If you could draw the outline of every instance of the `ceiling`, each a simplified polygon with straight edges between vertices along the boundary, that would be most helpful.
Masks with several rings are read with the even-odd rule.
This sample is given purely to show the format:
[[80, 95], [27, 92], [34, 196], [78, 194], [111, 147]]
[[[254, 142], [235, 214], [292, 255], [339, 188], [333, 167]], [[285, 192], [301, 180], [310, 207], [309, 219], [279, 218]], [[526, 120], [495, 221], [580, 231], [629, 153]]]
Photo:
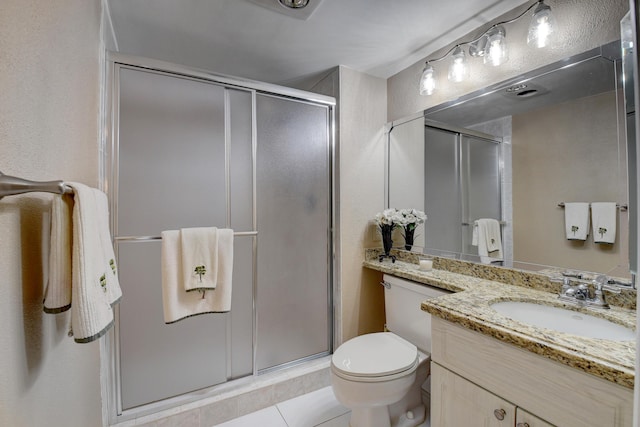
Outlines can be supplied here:
[[[276, 0], [107, 0], [119, 51], [204, 69], [219, 73], [285, 85], [296, 86], [318, 80], [332, 68], [341, 65], [382, 78], [387, 78], [506, 12], [531, 0], [309, 0], [318, 3], [307, 20], [289, 16]], [[275, 3], [275, 10], [268, 8]]]

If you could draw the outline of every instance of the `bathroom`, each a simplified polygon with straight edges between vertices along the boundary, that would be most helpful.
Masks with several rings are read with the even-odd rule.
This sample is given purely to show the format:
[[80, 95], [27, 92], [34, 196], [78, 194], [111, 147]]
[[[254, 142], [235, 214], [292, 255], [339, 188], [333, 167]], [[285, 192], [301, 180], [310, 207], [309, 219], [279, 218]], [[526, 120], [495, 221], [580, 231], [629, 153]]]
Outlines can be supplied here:
[[[339, 149], [339, 233], [334, 270], [338, 277], [333, 307], [340, 325], [333, 330], [335, 344], [363, 334], [384, 329], [384, 300], [378, 272], [363, 267], [364, 249], [381, 245], [370, 222], [374, 214], [385, 208], [385, 124], [527, 71], [619, 38], [619, 19], [627, 8], [626, 1], [547, 2], [557, 11], [587, 21], [590, 31], [572, 36], [572, 45], [553, 48], [550, 58], [526, 57], [519, 63], [511, 61], [498, 68], [485, 69], [470, 82], [446, 86], [430, 97], [419, 96], [416, 86], [427, 54], [444, 53], [455, 40], [518, 6], [522, 8], [532, 2], [485, 2], [490, 18], [480, 17], [448, 35], [447, 41], [408, 62], [390, 78], [380, 78], [342, 65], [325, 76], [323, 83], [339, 99], [337, 121]], [[72, 1], [54, 5], [45, 1], [20, 2], [11, 0], [2, 4], [0, 48], [2, 106], [0, 172], [36, 180], [62, 179], [98, 185], [102, 167], [100, 141], [108, 128], [101, 119], [105, 85], [104, 50], [116, 51], [108, 17], [108, 1]], [[46, 282], [46, 234], [50, 196], [42, 194], [4, 198], [0, 203], [0, 223], [5, 232], [0, 244], [5, 255], [0, 263], [5, 282], [0, 289], [0, 310], [5, 326], [0, 347], [0, 424], [22, 426], [57, 425], [97, 426], [111, 416], [103, 402], [103, 342], [80, 346], [67, 339], [68, 322], [64, 316], [50, 316], [42, 312], [43, 287]]]

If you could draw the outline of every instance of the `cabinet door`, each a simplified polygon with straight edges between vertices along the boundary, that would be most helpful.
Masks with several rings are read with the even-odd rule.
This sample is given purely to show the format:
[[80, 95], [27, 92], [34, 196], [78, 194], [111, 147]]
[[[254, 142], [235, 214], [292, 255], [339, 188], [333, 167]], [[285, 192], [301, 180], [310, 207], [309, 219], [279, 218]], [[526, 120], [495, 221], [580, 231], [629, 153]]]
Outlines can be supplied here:
[[521, 408], [517, 408], [516, 413], [516, 427], [554, 427], [553, 425], [529, 413]]
[[432, 362], [431, 379], [432, 383], [431, 396], [432, 426], [437, 427], [462, 427], [466, 426], [483, 427], [510, 427], [515, 425], [515, 419], [516, 409], [514, 405], [500, 398], [437, 364]]

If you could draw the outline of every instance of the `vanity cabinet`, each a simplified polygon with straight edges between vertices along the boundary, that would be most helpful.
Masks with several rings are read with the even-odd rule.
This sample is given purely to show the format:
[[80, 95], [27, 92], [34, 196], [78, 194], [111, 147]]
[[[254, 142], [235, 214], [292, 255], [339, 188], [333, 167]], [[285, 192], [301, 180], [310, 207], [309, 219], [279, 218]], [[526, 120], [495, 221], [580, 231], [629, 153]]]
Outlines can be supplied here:
[[432, 381], [432, 396], [435, 396], [432, 403], [431, 412], [432, 426], [437, 427], [453, 427], [479, 425], [485, 427], [552, 427], [554, 426], [520, 408], [433, 362], [431, 369]]
[[432, 317], [432, 377], [431, 406], [433, 427], [487, 426], [532, 427], [548, 426], [575, 427], [628, 427], [632, 425], [633, 411], [633, 390], [560, 363], [436, 317]]
[[482, 426], [487, 427], [515, 426], [516, 414], [516, 406], [481, 388], [435, 363], [431, 364], [431, 422], [434, 427]]

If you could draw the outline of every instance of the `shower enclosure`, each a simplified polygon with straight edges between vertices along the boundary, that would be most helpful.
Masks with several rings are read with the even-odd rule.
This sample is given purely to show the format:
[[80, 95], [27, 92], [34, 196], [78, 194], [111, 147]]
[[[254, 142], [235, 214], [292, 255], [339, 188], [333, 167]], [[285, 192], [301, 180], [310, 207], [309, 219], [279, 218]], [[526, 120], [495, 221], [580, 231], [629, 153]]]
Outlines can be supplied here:
[[[202, 390], [243, 377], [255, 375], [330, 354], [332, 350], [333, 156], [333, 99], [270, 85], [216, 76], [164, 63], [116, 55], [112, 59], [112, 143], [105, 156], [105, 186], [111, 202], [112, 224], [123, 295], [110, 348], [113, 368], [111, 393], [117, 417], [131, 409]], [[213, 226], [235, 230], [232, 303], [231, 312], [196, 316], [168, 325], [164, 323], [161, 285], [160, 234], [163, 230]]]

